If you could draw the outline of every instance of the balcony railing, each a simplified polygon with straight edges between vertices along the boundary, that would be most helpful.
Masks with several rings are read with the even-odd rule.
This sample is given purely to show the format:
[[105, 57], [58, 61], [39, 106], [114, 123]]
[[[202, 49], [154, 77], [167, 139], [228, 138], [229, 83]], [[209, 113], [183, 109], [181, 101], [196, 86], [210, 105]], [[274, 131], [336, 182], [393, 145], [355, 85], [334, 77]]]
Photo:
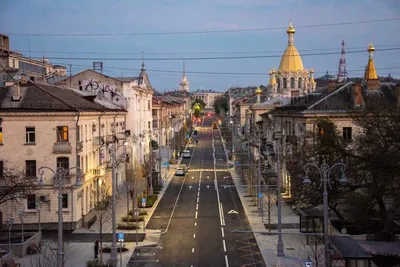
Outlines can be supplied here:
[[72, 150], [72, 147], [70, 142], [55, 142], [53, 146], [53, 154], [71, 154]]
[[106, 166], [104, 165], [102, 166], [98, 166], [100, 167], [95, 168], [92, 170], [92, 174], [95, 176], [104, 176], [106, 173]]

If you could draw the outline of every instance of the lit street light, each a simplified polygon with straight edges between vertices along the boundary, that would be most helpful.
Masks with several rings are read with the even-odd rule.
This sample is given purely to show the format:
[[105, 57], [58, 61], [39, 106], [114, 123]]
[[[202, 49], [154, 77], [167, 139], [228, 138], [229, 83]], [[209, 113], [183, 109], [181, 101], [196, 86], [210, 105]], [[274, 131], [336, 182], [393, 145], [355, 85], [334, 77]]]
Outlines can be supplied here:
[[341, 168], [341, 177], [339, 181], [341, 185], [345, 185], [347, 183], [347, 179], [345, 175], [346, 165], [341, 162], [338, 162], [331, 166], [325, 163], [324, 163], [319, 167], [313, 163], [309, 163], [305, 164], [303, 168], [306, 173], [305, 177], [303, 179], [303, 184], [307, 185], [311, 183], [311, 181], [308, 176], [309, 168], [313, 167], [317, 169], [320, 175], [320, 183], [321, 181], [320, 188], [323, 184], [323, 199], [324, 221], [323, 225], [324, 227], [324, 251], [325, 257], [324, 266], [329, 267], [329, 253], [328, 248], [329, 250], [328, 229], [328, 196], [327, 185], [331, 186], [329, 183], [330, 179], [330, 175], [333, 168], [340, 166]]

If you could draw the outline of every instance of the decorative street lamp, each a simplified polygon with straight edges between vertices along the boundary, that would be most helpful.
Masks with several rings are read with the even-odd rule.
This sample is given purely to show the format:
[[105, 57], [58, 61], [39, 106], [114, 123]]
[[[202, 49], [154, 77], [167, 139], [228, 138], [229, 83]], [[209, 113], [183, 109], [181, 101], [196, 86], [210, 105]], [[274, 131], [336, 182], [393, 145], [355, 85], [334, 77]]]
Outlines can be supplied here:
[[63, 167], [59, 167], [55, 170], [45, 166], [39, 168], [40, 180], [39, 185], [43, 186], [44, 182], [43, 181], [43, 177], [45, 169], [51, 171], [54, 175], [54, 179], [58, 186], [58, 248], [57, 267], [63, 267], [64, 260], [63, 243], [63, 213], [62, 202], [63, 198], [62, 191], [65, 185], [65, 181], [70, 174], [70, 170], [76, 169], [77, 173], [76, 174], [76, 181], [75, 186], [79, 187], [82, 185], [81, 178], [80, 174], [84, 172], [78, 167], [72, 167], [68, 169], [64, 169]]
[[42, 201], [38, 201], [40, 202], [36, 203], [36, 209], [38, 213], [38, 232], [41, 233], [41, 207]]
[[[282, 235], [282, 204], [281, 187], [280, 154], [280, 149], [281, 145], [280, 142], [282, 138], [282, 132], [274, 132], [273, 136], [274, 142], [270, 141], [266, 141], [266, 145], [267, 149], [264, 153], [266, 156], [270, 156], [274, 158], [276, 163], [276, 168], [275, 168], [277, 175], [277, 194], [278, 214], [278, 233], [277, 252], [277, 256], [285, 256], [284, 251], [284, 245]], [[268, 149], [272, 146], [272, 150]]]
[[327, 163], [323, 163], [320, 167], [313, 163], [309, 163], [305, 164], [303, 168], [306, 173], [303, 179], [303, 184], [308, 185], [312, 182], [311, 181], [308, 176], [308, 173], [311, 167], [313, 167], [317, 169], [320, 175], [320, 184], [319, 189], [323, 184], [323, 199], [324, 221], [324, 246], [325, 262], [324, 266], [329, 267], [329, 253], [328, 248], [329, 250], [328, 229], [328, 193], [327, 186], [331, 187], [330, 182], [329, 184], [330, 179], [330, 175], [333, 168], [340, 166], [341, 168], [341, 177], [338, 182], [342, 185], [345, 185], [348, 181], [345, 174], [346, 166], [343, 162], [338, 162], [331, 166], [330, 167]]
[[25, 213], [22, 209], [20, 212], [19, 210], [19, 216], [21, 223], [21, 243], [24, 243], [24, 217]]

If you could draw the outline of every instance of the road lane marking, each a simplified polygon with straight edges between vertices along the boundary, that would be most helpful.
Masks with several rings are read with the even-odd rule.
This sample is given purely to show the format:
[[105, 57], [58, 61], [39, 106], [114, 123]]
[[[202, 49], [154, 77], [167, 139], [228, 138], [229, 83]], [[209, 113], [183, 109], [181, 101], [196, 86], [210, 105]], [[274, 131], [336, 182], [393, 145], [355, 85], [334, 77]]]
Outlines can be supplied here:
[[222, 236], [224, 239], [224, 229], [225, 228], [221, 227]]
[[229, 267], [229, 264], [227, 255], [225, 255], [225, 259], [226, 267]]
[[224, 238], [223, 240], [223, 244], [224, 252], [226, 252], [226, 244]]
[[192, 252], [193, 254], [195, 249], [193, 248], [192, 248]]
[[195, 215], [195, 219], [197, 219], [198, 215], [198, 211], [196, 211]]
[[196, 205], [196, 212], [198, 209], [198, 202]]
[[196, 236], [196, 234], [193, 234], [193, 238], [197, 237]]
[[197, 222], [196, 223], [195, 221], [194, 226], [197, 226]]

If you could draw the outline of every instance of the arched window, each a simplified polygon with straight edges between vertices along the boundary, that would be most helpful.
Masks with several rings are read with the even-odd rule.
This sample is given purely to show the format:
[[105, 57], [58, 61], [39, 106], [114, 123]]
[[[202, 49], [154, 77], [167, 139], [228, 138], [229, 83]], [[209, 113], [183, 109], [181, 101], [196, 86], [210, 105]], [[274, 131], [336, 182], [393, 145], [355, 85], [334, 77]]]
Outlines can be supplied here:
[[296, 78], [292, 77], [290, 79], [290, 88], [293, 89], [295, 88], [295, 79]]
[[285, 78], [283, 78], [283, 88], [287, 88], [287, 79]]
[[303, 78], [299, 77], [298, 82], [298, 88], [300, 88], [301, 90], [302, 86], [302, 79]]
[[281, 79], [278, 78], [277, 81], [277, 86], [278, 92], [280, 88], [281, 90]]

